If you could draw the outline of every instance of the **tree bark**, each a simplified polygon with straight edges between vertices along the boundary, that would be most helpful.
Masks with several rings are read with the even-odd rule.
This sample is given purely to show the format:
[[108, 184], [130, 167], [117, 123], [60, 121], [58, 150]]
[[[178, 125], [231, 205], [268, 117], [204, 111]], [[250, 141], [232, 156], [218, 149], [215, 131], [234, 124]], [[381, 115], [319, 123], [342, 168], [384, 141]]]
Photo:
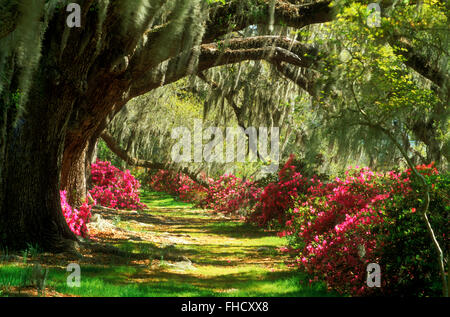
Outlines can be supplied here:
[[63, 162], [63, 166], [61, 172], [61, 189], [66, 190], [67, 194], [67, 200], [69, 204], [73, 207], [78, 207], [82, 205], [86, 200], [87, 191], [86, 166], [86, 153], [89, 146], [89, 141], [81, 151], [80, 155], [75, 157], [73, 156], [68, 157], [64, 157]]
[[82, 150], [80, 155], [74, 155], [74, 153], [69, 153], [65, 152], [63, 159], [61, 174], [61, 189], [67, 191], [67, 200], [70, 205], [74, 207], [78, 207], [85, 203], [88, 195], [88, 191], [91, 186], [91, 165], [96, 159], [96, 149], [98, 137], [95, 135], [90, 139]]
[[98, 139], [97, 137], [93, 137], [89, 142], [88, 150], [87, 151], [85, 161], [85, 167], [86, 183], [87, 189], [91, 188], [92, 186], [91, 168], [91, 164], [95, 162], [97, 157], [97, 147]]
[[45, 250], [54, 251], [73, 251], [74, 243], [77, 239], [68, 226], [62, 213], [59, 189], [59, 176], [67, 118], [66, 114], [71, 110], [73, 97], [71, 90], [63, 89], [58, 92], [54, 92], [44, 72], [37, 73], [35, 85], [30, 89], [28, 110], [14, 129], [8, 134], [5, 165], [5, 178], [4, 199], [0, 212], [0, 231], [1, 243], [11, 249], [21, 249], [26, 248], [28, 244], [38, 245]]

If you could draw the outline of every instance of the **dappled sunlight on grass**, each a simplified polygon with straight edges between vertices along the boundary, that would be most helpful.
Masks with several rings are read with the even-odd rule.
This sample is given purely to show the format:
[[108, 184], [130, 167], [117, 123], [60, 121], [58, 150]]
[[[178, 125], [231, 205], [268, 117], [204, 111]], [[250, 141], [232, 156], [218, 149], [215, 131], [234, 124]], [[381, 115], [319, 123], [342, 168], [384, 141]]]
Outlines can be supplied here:
[[143, 190], [140, 195], [141, 201], [147, 205], [148, 209], [155, 208], [161, 208], [165, 207], [170, 208], [179, 208], [183, 209], [192, 208], [192, 204], [187, 203], [180, 201], [175, 200], [174, 197], [164, 193], [152, 192]]
[[[86, 256], [81, 264], [81, 287], [73, 288], [66, 286], [67, 274], [64, 266], [49, 265], [48, 290], [52, 290], [58, 296], [69, 294], [77, 296], [155, 296], [258, 296], [262, 297], [279, 296], [332, 296], [336, 294], [326, 292], [326, 285], [322, 282], [309, 283], [310, 277], [285, 264], [289, 257], [279, 251], [280, 247], [286, 245], [286, 240], [256, 226], [229, 218], [213, 214], [208, 211], [195, 209], [192, 205], [176, 201], [167, 194], [144, 191], [141, 196], [142, 200], [150, 208], [136, 213], [127, 213], [102, 211], [102, 217], [111, 221], [122, 234], [116, 238], [110, 234], [105, 236], [101, 241], [119, 250], [120, 254], [102, 256], [102, 261], [98, 261], [99, 254], [93, 254], [91, 260]], [[24, 285], [23, 277], [30, 269], [24, 265], [12, 264], [0, 265], [0, 292], [10, 291], [6, 296], [19, 296], [11, 291], [12, 286]], [[97, 238], [103, 238], [101, 232]]]

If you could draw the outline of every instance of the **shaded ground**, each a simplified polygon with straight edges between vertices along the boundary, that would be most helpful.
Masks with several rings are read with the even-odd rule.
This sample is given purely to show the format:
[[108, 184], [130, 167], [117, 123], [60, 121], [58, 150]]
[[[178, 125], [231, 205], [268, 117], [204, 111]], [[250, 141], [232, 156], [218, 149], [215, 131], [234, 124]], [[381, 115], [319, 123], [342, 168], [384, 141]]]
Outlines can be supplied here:
[[[128, 211], [118, 211], [104, 208], [94, 210], [94, 221], [89, 226], [92, 241], [80, 247], [81, 258], [67, 253], [58, 255], [41, 253], [31, 246], [26, 253], [11, 255], [4, 251], [0, 259], [0, 296], [274, 296], [330, 296], [322, 282], [309, 284], [309, 277], [286, 265], [287, 258], [279, 252], [278, 248], [286, 244], [285, 240], [239, 220], [197, 209], [188, 204], [177, 202], [165, 194], [144, 192], [141, 196], [150, 209], [138, 212]], [[67, 264], [72, 262], [79, 263], [81, 270], [81, 287], [68, 287], [66, 281], [70, 273], [66, 271]], [[38, 280], [33, 274], [41, 269], [49, 268], [45, 288], [40, 289]]]

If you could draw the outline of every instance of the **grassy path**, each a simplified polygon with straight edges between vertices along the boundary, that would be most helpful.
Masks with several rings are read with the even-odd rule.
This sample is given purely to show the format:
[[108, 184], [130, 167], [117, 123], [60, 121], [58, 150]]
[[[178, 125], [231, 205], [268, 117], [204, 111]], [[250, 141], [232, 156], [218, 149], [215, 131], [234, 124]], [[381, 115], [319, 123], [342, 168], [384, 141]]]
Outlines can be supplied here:
[[[159, 193], [143, 192], [142, 199], [150, 208], [137, 213], [123, 211], [103, 210], [97, 212], [102, 218], [91, 225], [90, 230], [100, 246], [114, 245], [120, 252], [109, 251], [103, 248], [81, 250], [82, 259], [72, 259], [67, 255], [33, 254], [28, 253], [25, 257], [13, 257], [16, 262], [9, 260], [0, 265], [0, 296], [13, 296], [21, 294], [33, 295], [32, 288], [26, 278], [31, 269], [29, 263], [37, 259], [44, 266], [49, 267], [48, 286], [43, 295], [52, 296], [250, 296], [330, 296], [323, 283], [309, 284], [309, 277], [286, 265], [284, 256], [277, 249], [285, 244], [284, 239], [275, 236], [273, 232], [266, 232], [257, 227], [194, 208], [188, 204], [174, 201], [172, 197]], [[81, 268], [81, 287], [70, 288], [65, 284], [69, 273], [64, 269], [68, 262], [78, 262]]]

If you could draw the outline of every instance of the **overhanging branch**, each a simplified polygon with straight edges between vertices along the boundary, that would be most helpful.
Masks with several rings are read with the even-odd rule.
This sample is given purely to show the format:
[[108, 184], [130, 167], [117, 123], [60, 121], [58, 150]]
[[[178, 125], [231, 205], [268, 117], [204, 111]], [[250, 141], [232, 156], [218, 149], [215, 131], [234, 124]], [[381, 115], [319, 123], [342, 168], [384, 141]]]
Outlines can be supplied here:
[[191, 172], [188, 168], [184, 167], [176, 167], [170, 164], [159, 163], [146, 160], [139, 159], [132, 156], [126, 150], [122, 149], [120, 145], [110, 133], [105, 130], [102, 132], [101, 137], [105, 142], [110, 150], [117, 155], [120, 159], [124, 160], [128, 164], [134, 166], [160, 170], [163, 169], [170, 170], [176, 172], [180, 172], [188, 176], [193, 180], [205, 187], [209, 187], [207, 181], [199, 177], [198, 173]]
[[309, 95], [316, 98], [317, 97], [317, 93], [315, 87], [315, 83], [314, 79], [308, 78], [305, 76], [296, 72], [283, 63], [274, 63], [275, 66], [278, 71], [287, 78], [294, 82], [295, 83], [301, 88], [307, 92], [309, 93]]
[[[213, 41], [228, 33], [241, 30], [251, 25], [265, 25], [269, 23], [270, 19], [271, 4], [272, 0], [265, 0], [261, 1], [253, 0], [235, 0], [233, 1], [228, 1], [224, 4], [218, 4], [210, 10], [210, 19], [207, 24], [205, 34], [203, 38], [203, 43], [208, 43]], [[283, 25], [297, 28], [301, 28], [311, 24], [328, 22], [333, 18], [332, 9], [330, 6], [331, 0], [323, 0], [315, 1], [305, 4], [294, 4], [280, 0], [275, 0], [273, 10], [273, 23], [277, 25]]]
[[405, 58], [405, 65], [411, 68], [429, 80], [442, 89], [445, 89], [445, 85], [448, 85], [449, 81], [449, 75], [443, 72], [437, 67], [431, 63], [429, 58], [420, 54], [410, 43], [406, 38], [397, 36], [393, 38], [396, 40], [391, 42], [391, 44], [402, 49], [396, 51]]
[[255, 36], [257, 37], [239, 38], [221, 41], [215, 43], [203, 44], [193, 48], [190, 52], [185, 52], [159, 65], [157, 69], [145, 72], [144, 70], [140, 71], [141, 76], [137, 76], [133, 78], [130, 94], [131, 97], [137, 96], [157, 87], [172, 83], [190, 74], [188, 68], [182, 62], [188, 60], [187, 56], [192, 55], [198, 56], [198, 63], [196, 68], [190, 71], [196, 74], [211, 68], [248, 60], [265, 60], [272, 63], [280, 63], [284, 62], [299, 67], [310, 68], [316, 65], [318, 52], [317, 48], [311, 45], [307, 45], [286, 37], [272, 36]]

